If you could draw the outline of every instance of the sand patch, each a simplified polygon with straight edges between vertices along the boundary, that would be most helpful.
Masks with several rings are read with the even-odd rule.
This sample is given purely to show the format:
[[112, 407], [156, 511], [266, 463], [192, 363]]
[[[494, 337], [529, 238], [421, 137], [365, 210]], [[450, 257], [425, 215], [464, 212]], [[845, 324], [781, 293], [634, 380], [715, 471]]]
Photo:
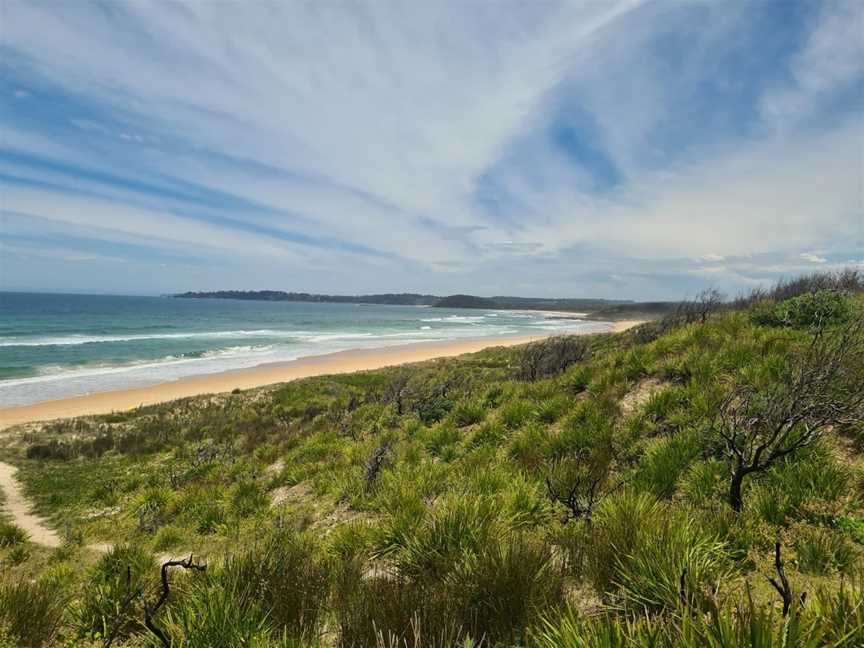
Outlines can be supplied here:
[[0, 486], [5, 496], [3, 508], [12, 518], [13, 522], [19, 527], [28, 533], [32, 542], [50, 547], [58, 547], [63, 543], [57, 532], [50, 528], [45, 520], [31, 512], [32, 507], [24, 495], [22, 486], [16, 477], [17, 468], [9, 464], [0, 462]]
[[619, 405], [623, 416], [628, 416], [632, 414], [650, 400], [652, 396], [662, 390], [665, 384], [659, 380], [653, 378], [649, 378], [639, 382], [635, 387], [622, 398]]

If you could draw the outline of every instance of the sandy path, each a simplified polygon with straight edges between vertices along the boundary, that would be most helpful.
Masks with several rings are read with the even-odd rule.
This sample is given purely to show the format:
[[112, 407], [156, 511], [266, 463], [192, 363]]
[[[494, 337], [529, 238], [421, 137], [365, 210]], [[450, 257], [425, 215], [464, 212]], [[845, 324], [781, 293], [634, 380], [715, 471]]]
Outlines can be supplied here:
[[49, 528], [44, 520], [31, 512], [31, 506], [24, 495], [20, 482], [16, 479], [17, 468], [6, 463], [0, 462], [0, 486], [5, 496], [5, 501], [2, 508], [11, 516], [15, 524], [27, 532], [33, 542], [50, 547], [59, 547], [62, 543], [61, 538], [53, 529]]

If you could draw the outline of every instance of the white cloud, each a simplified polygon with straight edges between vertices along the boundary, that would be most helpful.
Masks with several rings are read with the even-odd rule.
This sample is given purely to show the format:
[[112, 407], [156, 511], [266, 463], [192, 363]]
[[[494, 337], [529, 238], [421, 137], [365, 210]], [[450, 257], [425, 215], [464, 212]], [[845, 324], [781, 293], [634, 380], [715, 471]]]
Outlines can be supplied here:
[[805, 45], [792, 62], [791, 71], [791, 80], [765, 96], [762, 103], [762, 110], [767, 119], [783, 126], [810, 113], [835, 90], [847, 87], [864, 76], [864, 7], [859, 0], [832, 0], [819, 3], [820, 15], [808, 37]]
[[802, 259], [811, 263], [819, 264], [823, 264], [827, 263], [827, 259], [819, 256], [813, 253], [806, 252], [799, 255]]
[[[748, 7], [733, 2], [692, 6], [637, 2], [471, 4], [462, 2], [337, 4], [119, 3], [108, 13], [91, 3], [42, 4], [10, 0], [4, 6], [3, 47], [20, 57], [37, 82], [61, 87], [97, 114], [70, 114], [70, 139], [23, 128], [4, 128], [5, 147], [123, 176], [158, 189], [147, 194], [131, 183], [106, 184], [98, 177], [72, 177], [60, 169], [22, 167], [0, 161], [0, 170], [30, 182], [45, 181], [76, 194], [16, 187], [4, 192], [2, 207], [41, 217], [110, 241], [140, 240], [176, 251], [202, 245], [215, 254], [276, 259], [272, 276], [279, 277], [286, 264], [304, 264], [353, 279], [361, 262], [395, 282], [394, 264], [414, 264], [413, 283], [439, 272], [509, 288], [531, 266], [545, 271], [574, 250], [589, 249], [581, 263], [602, 267], [606, 277], [624, 274], [626, 264], [647, 263], [655, 270], [727, 274], [730, 281], [748, 282], [730, 260], [770, 254], [773, 264], [813, 262], [798, 251], [816, 249], [834, 259], [843, 245], [862, 243], [862, 120], [826, 119], [819, 129], [759, 131], [697, 146], [670, 163], [664, 150], [646, 151], [651, 133], [671, 120], [677, 101], [697, 89], [717, 56], [737, 46], [733, 37], [748, 20]], [[827, 3], [791, 64], [789, 83], [772, 85], [755, 107], [769, 124], [792, 128], [836, 90], [861, 76], [860, 5], [854, 2]], [[545, 137], [557, 111], [583, 111], [596, 144], [621, 176], [606, 192], [592, 190], [593, 174]], [[224, 191], [261, 206], [260, 210], [219, 206], [219, 196], [193, 207], [213, 224], [182, 216], [191, 206], [165, 191]], [[675, 33], [695, 34], [686, 56], [671, 67], [656, 43]], [[505, 198], [506, 214], [477, 203], [477, 191], [490, 177]], [[537, 290], [573, 291], [573, 278], [562, 274], [558, 284], [534, 283]], [[331, 242], [337, 250], [281, 239], [278, 234]], [[381, 256], [351, 251], [352, 246], [370, 248]], [[225, 214], [257, 231], [235, 227]], [[365, 276], [369, 290], [382, 277]]]

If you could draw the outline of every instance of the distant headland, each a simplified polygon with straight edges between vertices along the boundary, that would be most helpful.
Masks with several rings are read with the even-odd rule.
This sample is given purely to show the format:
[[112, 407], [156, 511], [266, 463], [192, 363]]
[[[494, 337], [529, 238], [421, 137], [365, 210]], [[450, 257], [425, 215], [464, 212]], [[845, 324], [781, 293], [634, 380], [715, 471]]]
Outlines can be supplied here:
[[493, 310], [536, 310], [583, 314], [586, 318], [602, 320], [643, 319], [654, 319], [674, 310], [678, 302], [637, 302], [630, 300], [587, 298], [554, 298], [502, 296], [484, 297], [462, 294], [443, 296], [414, 293], [390, 293], [359, 295], [333, 295], [272, 290], [222, 290], [218, 291], [193, 291], [170, 295], [175, 298], [192, 299], [220, 299], [304, 302], [422, 306], [448, 308], [469, 308]]

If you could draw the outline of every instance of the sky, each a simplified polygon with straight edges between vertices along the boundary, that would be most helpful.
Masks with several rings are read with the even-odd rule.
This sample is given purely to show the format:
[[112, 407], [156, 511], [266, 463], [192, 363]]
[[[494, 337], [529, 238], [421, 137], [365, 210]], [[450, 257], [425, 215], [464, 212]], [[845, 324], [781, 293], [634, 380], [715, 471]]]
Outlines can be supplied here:
[[0, 290], [142, 294], [217, 289], [275, 289], [348, 294], [379, 292], [665, 299], [687, 297], [708, 286], [734, 295], [785, 276], [864, 265], [864, 3], [859, 0], [659, 0], [352, 2], [125, 2], [6, 0], [0, 1]]

